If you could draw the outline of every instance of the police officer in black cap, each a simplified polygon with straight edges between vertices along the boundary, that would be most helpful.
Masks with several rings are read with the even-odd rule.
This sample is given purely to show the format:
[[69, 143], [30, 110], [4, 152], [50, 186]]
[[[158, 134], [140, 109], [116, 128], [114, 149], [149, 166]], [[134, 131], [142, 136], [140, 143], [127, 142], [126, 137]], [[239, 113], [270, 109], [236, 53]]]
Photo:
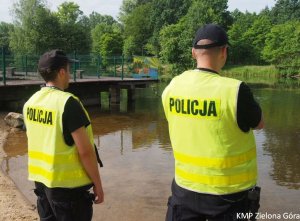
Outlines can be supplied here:
[[245, 83], [238, 80], [219, 76], [219, 72], [226, 62], [229, 44], [227, 33], [219, 25], [209, 24], [200, 28], [197, 32], [193, 43], [192, 54], [197, 63], [197, 69], [189, 70], [174, 78], [164, 91], [162, 95], [162, 101], [166, 117], [168, 121], [170, 138], [175, 160], [175, 178], [172, 184], [172, 195], [169, 199], [166, 221], [205, 221], [242, 220], [253, 219], [255, 210], [259, 208], [259, 189], [256, 185], [257, 181], [257, 167], [256, 148], [253, 130], [264, 128], [264, 123], [260, 106], [254, 99], [250, 89]]
[[[44, 53], [40, 58], [38, 65], [38, 71], [47, 84], [29, 98], [25, 104], [23, 110], [27, 130], [28, 144], [28, 164], [29, 180], [34, 181], [36, 187], [34, 192], [37, 196], [37, 208], [40, 220], [46, 221], [88, 221], [92, 220], [93, 210], [92, 203], [99, 204], [104, 201], [104, 194], [97, 161], [97, 153], [94, 147], [94, 138], [92, 128], [91, 121], [87, 112], [78, 98], [72, 94], [64, 91], [69, 86], [70, 74], [70, 60], [63, 51], [55, 49]], [[93, 187], [93, 194], [89, 191]]]

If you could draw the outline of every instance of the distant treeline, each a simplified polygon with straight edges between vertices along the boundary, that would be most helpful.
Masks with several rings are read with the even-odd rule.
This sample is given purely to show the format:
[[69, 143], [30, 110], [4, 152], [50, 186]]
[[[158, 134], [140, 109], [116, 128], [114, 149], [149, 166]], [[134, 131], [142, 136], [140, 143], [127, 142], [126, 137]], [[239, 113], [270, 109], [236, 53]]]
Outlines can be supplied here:
[[55, 11], [51, 11], [46, 0], [19, 0], [13, 6], [12, 13], [14, 20], [13, 24], [0, 22], [0, 47], [4, 48], [6, 52], [16, 55], [33, 54], [40, 54], [49, 49], [60, 48], [69, 53], [77, 52], [79, 54], [99, 53], [103, 58], [118, 54], [127, 56], [138, 55], [157, 56], [164, 63], [178, 71], [192, 67], [191, 50], [193, 36], [199, 26], [208, 23], [217, 23], [223, 26], [228, 32], [231, 45], [228, 63], [234, 65], [254, 65], [275, 64], [277, 68], [293, 73], [299, 73], [300, 67], [300, 0], [277, 0], [273, 8], [265, 8], [259, 13], [242, 12], [238, 10], [232, 12], [228, 11], [228, 0], [123, 0], [117, 22], [113, 17], [94, 12], [89, 15], [84, 15], [79, 6], [72, 2], [64, 2]]

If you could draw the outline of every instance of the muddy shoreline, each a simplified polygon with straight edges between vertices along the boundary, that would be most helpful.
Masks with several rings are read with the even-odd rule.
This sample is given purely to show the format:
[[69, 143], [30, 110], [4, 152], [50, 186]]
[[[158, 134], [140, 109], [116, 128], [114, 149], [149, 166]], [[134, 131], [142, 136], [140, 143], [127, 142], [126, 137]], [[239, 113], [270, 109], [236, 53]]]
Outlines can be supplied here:
[[6, 156], [6, 155], [3, 149], [8, 137], [9, 133], [13, 133], [14, 129], [9, 128], [4, 122], [4, 118], [7, 113], [1, 111], [0, 116], [0, 166], [1, 164], [0, 171], [0, 220], [3, 221], [29, 221], [38, 220], [37, 212], [35, 206], [30, 204], [29, 202], [21, 193], [17, 188], [12, 180], [6, 175], [2, 169], [2, 164], [3, 160]]

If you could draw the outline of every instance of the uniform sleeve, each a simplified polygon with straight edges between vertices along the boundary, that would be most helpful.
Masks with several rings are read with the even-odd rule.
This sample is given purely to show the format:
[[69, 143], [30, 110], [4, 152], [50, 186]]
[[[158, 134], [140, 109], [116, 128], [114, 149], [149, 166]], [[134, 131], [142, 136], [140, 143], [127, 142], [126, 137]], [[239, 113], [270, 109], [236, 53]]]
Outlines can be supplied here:
[[258, 103], [256, 102], [250, 89], [244, 82], [242, 82], [239, 89], [237, 105], [237, 122], [239, 127], [242, 131], [247, 132], [252, 128], [253, 128], [257, 127], [261, 119], [262, 111]]
[[90, 122], [85, 113], [81, 105], [75, 98], [71, 97], [67, 100], [67, 101], [65, 105], [64, 112], [62, 117], [63, 125], [63, 133], [66, 144], [70, 146], [74, 144], [74, 141], [72, 137], [71, 133], [80, 128], [84, 126], [84, 127], [89, 126]]

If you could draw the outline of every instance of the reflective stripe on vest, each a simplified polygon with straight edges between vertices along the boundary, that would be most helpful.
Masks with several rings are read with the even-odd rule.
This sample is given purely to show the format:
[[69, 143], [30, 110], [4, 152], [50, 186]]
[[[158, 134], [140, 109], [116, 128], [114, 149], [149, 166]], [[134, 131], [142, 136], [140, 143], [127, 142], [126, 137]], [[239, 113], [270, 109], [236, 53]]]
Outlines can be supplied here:
[[[41, 182], [50, 187], [62, 187], [71, 188], [85, 185], [93, 183], [85, 171], [80, 161], [76, 146], [69, 146], [64, 142], [62, 117], [66, 101], [72, 96], [80, 102], [78, 98], [69, 93], [52, 88], [44, 87], [33, 95], [25, 104], [23, 110], [24, 118], [27, 130], [28, 144], [28, 162], [29, 180]], [[91, 125], [89, 125], [86, 129], [92, 144], [93, 144], [93, 135]], [[82, 107], [89, 119], [89, 117], [83, 106]]]
[[187, 71], [173, 79], [163, 92], [162, 100], [165, 113], [169, 126], [169, 132], [175, 160], [175, 179], [177, 184], [182, 187], [197, 192], [215, 194], [228, 194], [245, 190], [255, 185], [257, 177], [256, 148], [253, 132], [244, 133], [239, 128], [236, 121], [236, 110], [238, 90], [241, 82], [237, 80], [221, 77], [219, 75], [197, 70]]

